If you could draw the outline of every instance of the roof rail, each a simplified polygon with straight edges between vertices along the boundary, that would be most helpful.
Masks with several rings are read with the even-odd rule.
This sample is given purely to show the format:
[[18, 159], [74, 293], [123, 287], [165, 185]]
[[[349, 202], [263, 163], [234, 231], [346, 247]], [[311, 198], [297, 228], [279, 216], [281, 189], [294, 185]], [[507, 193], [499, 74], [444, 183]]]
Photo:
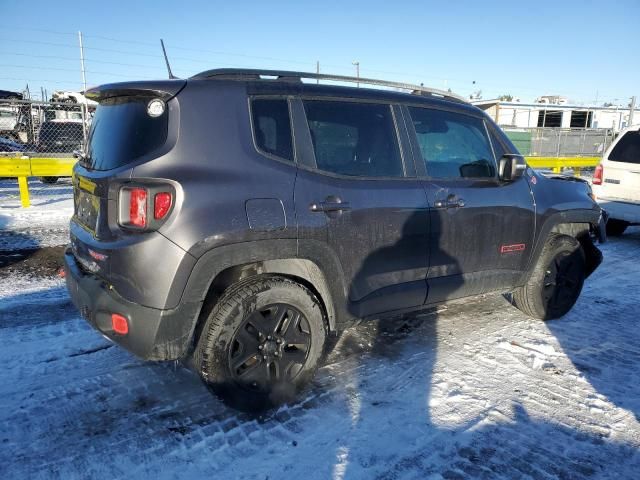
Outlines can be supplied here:
[[262, 77], [275, 77], [275, 80], [300, 82], [304, 79], [325, 80], [370, 85], [382, 86], [410, 90], [412, 94], [436, 96], [465, 103], [469, 103], [465, 98], [454, 93], [424, 86], [398, 82], [375, 79], [339, 75], [290, 71], [228, 68], [229, 69], [214, 69], [205, 71], [190, 77], [194, 79], [205, 79], [212, 78], [236, 80], [255, 80], [266, 79]]

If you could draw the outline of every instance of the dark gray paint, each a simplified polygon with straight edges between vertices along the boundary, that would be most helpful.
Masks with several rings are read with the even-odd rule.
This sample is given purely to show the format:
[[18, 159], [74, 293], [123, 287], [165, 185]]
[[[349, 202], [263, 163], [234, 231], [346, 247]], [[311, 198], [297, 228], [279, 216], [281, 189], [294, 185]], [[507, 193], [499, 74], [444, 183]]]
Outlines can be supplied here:
[[[532, 172], [515, 182], [485, 181], [433, 181], [421, 174], [412, 132], [401, 111], [407, 105], [446, 109], [484, 118], [491, 128], [495, 126], [478, 108], [460, 102], [383, 91], [270, 80], [184, 80], [106, 85], [88, 93], [96, 99], [151, 90], [168, 101], [170, 120], [168, 143], [158, 151], [116, 171], [98, 172], [75, 166], [75, 186], [83, 179], [93, 182], [101, 213], [92, 233], [72, 220], [72, 234], [78, 256], [86, 262], [89, 248], [109, 256], [95, 277], [103, 290], [92, 288], [96, 295], [118, 295], [116, 305], [134, 304], [150, 308], [144, 315], [155, 318], [166, 349], [155, 349], [152, 357], [176, 358], [187, 353], [200, 308], [215, 278], [232, 267], [248, 273], [280, 273], [298, 278], [315, 288], [326, 308], [330, 328], [343, 328], [354, 318], [419, 307], [423, 304], [485, 291], [521, 286], [540, 252], [547, 234], [559, 223], [581, 222], [597, 230], [601, 212], [584, 184], [543, 178]], [[391, 179], [360, 179], [328, 175], [314, 170], [313, 148], [299, 98], [304, 97], [388, 103], [393, 107], [407, 177]], [[248, 98], [252, 95], [289, 97], [297, 163], [282, 161], [257, 152], [250, 126]], [[117, 191], [123, 184], [170, 185], [176, 196], [171, 214], [156, 232], [127, 232], [117, 226]], [[451, 194], [465, 201], [463, 208], [436, 209], [436, 201]], [[316, 211], [320, 202], [348, 202], [350, 210]], [[525, 251], [501, 256], [500, 245], [526, 243]], [[498, 128], [496, 133], [506, 152], [517, 152]], [[88, 280], [80, 275], [76, 289], [82, 291]], [[66, 262], [76, 262], [69, 254]]]

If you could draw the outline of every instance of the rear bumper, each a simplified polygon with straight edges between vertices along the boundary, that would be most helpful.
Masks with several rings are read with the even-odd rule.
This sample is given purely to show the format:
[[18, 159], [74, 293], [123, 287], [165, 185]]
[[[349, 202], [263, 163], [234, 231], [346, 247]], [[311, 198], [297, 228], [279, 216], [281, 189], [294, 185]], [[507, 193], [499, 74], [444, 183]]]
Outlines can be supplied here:
[[603, 209], [607, 211], [609, 218], [626, 221], [632, 223], [640, 223], [640, 204], [636, 203], [598, 197], [598, 203]]
[[[189, 352], [196, 319], [201, 307], [201, 302], [182, 303], [173, 309], [164, 310], [147, 307], [125, 300], [114, 289], [98, 276], [87, 273], [80, 268], [71, 250], [67, 249], [64, 258], [66, 284], [73, 302], [87, 322], [109, 339], [145, 360], [175, 360], [185, 357]], [[119, 335], [112, 330], [111, 313], [117, 313], [127, 318], [129, 330], [127, 335]]]

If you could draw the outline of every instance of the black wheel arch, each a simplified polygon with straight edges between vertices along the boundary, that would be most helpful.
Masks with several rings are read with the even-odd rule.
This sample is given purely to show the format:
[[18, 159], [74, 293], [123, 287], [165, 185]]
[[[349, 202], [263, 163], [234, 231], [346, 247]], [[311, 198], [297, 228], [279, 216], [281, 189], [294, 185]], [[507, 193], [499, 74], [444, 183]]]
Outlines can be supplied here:
[[346, 308], [346, 290], [342, 270], [336, 255], [326, 244], [311, 241], [302, 246], [294, 239], [276, 239], [245, 242], [217, 247], [206, 252], [198, 259], [184, 288], [181, 303], [199, 302], [201, 306], [195, 316], [191, 319], [190, 340], [191, 346], [196, 342], [209, 309], [226, 289], [240, 281], [248, 278], [266, 274], [284, 276], [302, 284], [311, 290], [319, 299], [324, 309], [329, 332], [335, 332], [343, 328], [350, 318]]
[[603, 228], [600, 210], [592, 209], [578, 209], [574, 210], [560, 211], [547, 216], [542, 224], [538, 229], [531, 257], [522, 283], [524, 283], [537, 263], [546, 242], [550, 234], [555, 233], [565, 234], [576, 238], [580, 243], [586, 257], [586, 276], [590, 275], [602, 261], [602, 254], [593, 241], [594, 236], [601, 239], [603, 234], [599, 231]]

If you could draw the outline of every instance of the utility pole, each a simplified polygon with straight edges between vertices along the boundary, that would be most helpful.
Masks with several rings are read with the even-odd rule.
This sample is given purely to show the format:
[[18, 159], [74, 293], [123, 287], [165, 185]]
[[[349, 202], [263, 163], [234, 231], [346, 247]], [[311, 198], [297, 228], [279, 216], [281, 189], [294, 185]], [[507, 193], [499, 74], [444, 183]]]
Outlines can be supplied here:
[[631, 97], [631, 101], [629, 117], [628, 124], [627, 126], [629, 126], [633, 125], [633, 120], [636, 103], [636, 96], [632, 96], [634, 97]]
[[[353, 61], [352, 64], [353, 65], [356, 67], [356, 76], [359, 80], [360, 76], [360, 62], [358, 61]], [[357, 87], [359, 87], [359, 82], [357, 82]]]
[[[83, 40], [81, 31], [78, 31], [80, 54], [81, 74], [82, 78], [83, 92], [83, 98], [86, 93], [87, 86], [86, 83], [86, 78], [84, 58]], [[87, 115], [86, 108], [86, 96], [81, 106], [81, 113], [83, 125], [83, 145], [85, 149], [87, 144], [86, 119]]]

